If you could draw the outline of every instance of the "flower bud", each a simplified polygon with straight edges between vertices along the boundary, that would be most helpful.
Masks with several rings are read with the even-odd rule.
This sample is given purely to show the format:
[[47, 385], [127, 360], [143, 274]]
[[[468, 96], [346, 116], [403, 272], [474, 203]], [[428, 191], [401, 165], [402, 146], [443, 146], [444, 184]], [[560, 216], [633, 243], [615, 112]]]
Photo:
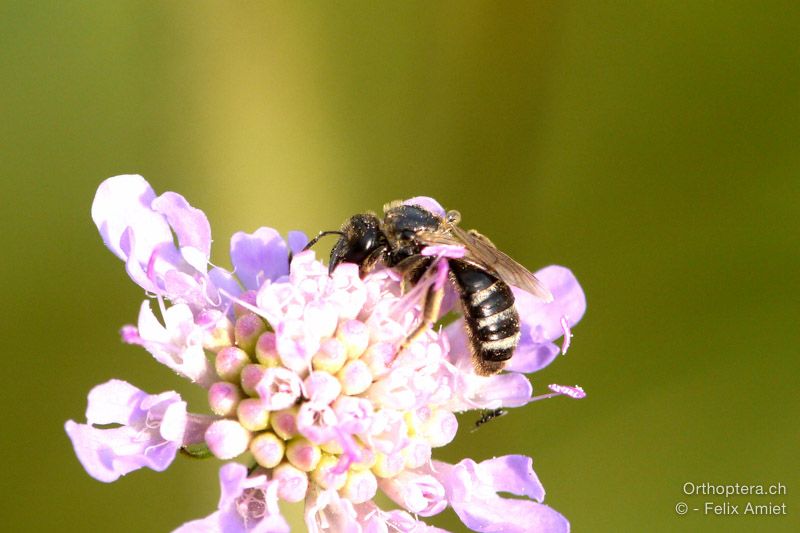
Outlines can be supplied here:
[[344, 344], [336, 338], [330, 338], [323, 341], [318, 352], [314, 354], [311, 361], [314, 370], [324, 371], [329, 373], [334, 374], [340, 370], [347, 360], [347, 350]]
[[358, 458], [351, 463], [349, 467], [350, 471], [363, 470], [369, 470], [376, 464], [376, 453], [371, 447], [366, 447], [357, 440], [356, 441], [356, 445], [358, 449], [358, 453], [354, 455]]
[[390, 478], [395, 476], [405, 468], [405, 460], [401, 453], [393, 453], [388, 455], [378, 451], [375, 455], [375, 463], [370, 470], [377, 476], [381, 478]]
[[428, 464], [431, 459], [432, 454], [431, 445], [422, 439], [414, 438], [409, 443], [402, 451], [405, 458], [405, 464], [407, 469], [415, 469], [427, 464]]
[[367, 470], [352, 470], [347, 474], [347, 479], [341, 490], [343, 496], [354, 504], [359, 504], [370, 500], [376, 495], [378, 483], [377, 479], [371, 471]]
[[287, 458], [292, 465], [305, 472], [310, 472], [314, 470], [321, 460], [321, 451], [319, 447], [303, 437], [297, 437], [289, 442], [285, 452]]
[[197, 324], [204, 327], [203, 340], [203, 348], [215, 353], [224, 347], [232, 345], [234, 341], [233, 330], [233, 323], [229, 320], [225, 314], [215, 310], [206, 310], [199, 313], [196, 319]]
[[214, 421], [208, 428], [205, 433], [205, 440], [211, 452], [217, 457], [224, 460], [233, 459], [248, 449], [251, 433], [242, 426], [239, 422], [227, 419]]
[[354, 360], [348, 362], [339, 372], [337, 375], [342, 385], [342, 391], [348, 395], [357, 395], [367, 390], [372, 383], [373, 377], [368, 366], [364, 361], [358, 360]]
[[340, 382], [333, 376], [327, 372], [317, 371], [313, 371], [304, 381], [305, 393], [307, 398], [314, 403], [325, 405], [329, 404], [339, 396], [342, 390]]
[[246, 398], [239, 403], [236, 411], [238, 419], [242, 426], [251, 431], [261, 431], [266, 429], [269, 425], [270, 412], [263, 400], [256, 398]]
[[240, 376], [240, 383], [243, 390], [248, 396], [257, 396], [256, 387], [263, 377], [266, 370], [265, 366], [261, 364], [247, 364], [242, 369]]
[[328, 454], [323, 454], [316, 468], [311, 473], [311, 479], [318, 485], [324, 489], [333, 488], [337, 490], [343, 487], [347, 479], [347, 472], [335, 473], [334, 471], [339, 461], [336, 456]]
[[434, 409], [426, 421], [422, 424], [421, 433], [432, 447], [439, 447], [444, 446], [453, 440], [456, 434], [458, 427], [457, 419], [453, 413], [444, 409]]
[[267, 367], [272, 367], [279, 366], [281, 363], [280, 356], [276, 348], [276, 340], [275, 333], [267, 331], [259, 335], [255, 348], [255, 355], [258, 362]]
[[246, 352], [253, 353], [259, 336], [266, 330], [266, 326], [262, 318], [252, 312], [241, 316], [235, 321], [234, 332], [235, 340], [237, 346]]
[[360, 357], [368, 347], [370, 338], [369, 330], [363, 322], [356, 320], [349, 320], [339, 325], [336, 334], [336, 338], [340, 340], [346, 349], [348, 359], [356, 359]]
[[249, 447], [250, 451], [258, 464], [266, 468], [272, 468], [279, 465], [284, 456], [285, 446], [284, 441], [271, 432], [264, 432], [259, 434], [251, 440]]
[[240, 374], [245, 365], [251, 362], [249, 355], [238, 347], [232, 346], [221, 349], [217, 354], [215, 360], [215, 368], [217, 373], [222, 379], [232, 382], [238, 382]]
[[224, 381], [220, 381], [211, 385], [208, 391], [208, 400], [212, 412], [220, 416], [230, 416], [235, 413], [238, 403], [242, 398], [242, 394], [238, 386], [232, 383]]
[[273, 470], [272, 479], [278, 481], [278, 494], [281, 499], [292, 503], [301, 501], [305, 498], [308, 486], [308, 475], [291, 464], [287, 462], [283, 462]]
[[[257, 292], [254, 290], [249, 290], [242, 293], [238, 296], [238, 299], [252, 306], [257, 306]], [[253, 312], [246, 307], [235, 301], [234, 306], [234, 313], [237, 318]]]
[[391, 364], [397, 354], [397, 348], [392, 342], [377, 342], [368, 347], [361, 359], [366, 362], [373, 376], [378, 377], [382, 376], [388, 373]]
[[298, 410], [298, 406], [292, 406], [287, 408], [272, 412], [270, 416], [270, 423], [273, 431], [279, 436], [285, 440], [291, 439], [298, 434], [296, 422]]
[[320, 445], [321, 450], [326, 453], [336, 455], [341, 454], [345, 451], [339, 441], [334, 439]]
[[312, 327], [313, 332], [319, 339], [331, 337], [336, 330], [338, 323], [338, 313], [336, 309], [330, 302], [326, 301], [315, 300], [308, 303], [304, 309], [305, 323]]

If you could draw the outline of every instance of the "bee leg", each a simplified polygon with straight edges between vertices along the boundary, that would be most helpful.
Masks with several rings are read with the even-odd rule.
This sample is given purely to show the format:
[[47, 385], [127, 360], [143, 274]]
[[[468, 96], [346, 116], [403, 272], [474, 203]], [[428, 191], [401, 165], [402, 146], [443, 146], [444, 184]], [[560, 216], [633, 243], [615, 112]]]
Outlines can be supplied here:
[[398, 349], [398, 353], [404, 351], [409, 345], [420, 337], [438, 318], [444, 294], [444, 287], [436, 289], [433, 282], [428, 288], [425, 294], [422, 305], [423, 309], [421, 320], [419, 324], [404, 340]]
[[361, 278], [362, 278], [372, 271], [378, 263], [384, 261], [385, 256], [385, 252], [382, 248], [376, 250], [369, 255], [365, 260], [363, 260], [359, 266], [359, 274]]
[[408, 257], [392, 267], [402, 275], [401, 284], [401, 294], [406, 294], [410, 288], [414, 286], [429, 269], [432, 261], [431, 258], [419, 256]]

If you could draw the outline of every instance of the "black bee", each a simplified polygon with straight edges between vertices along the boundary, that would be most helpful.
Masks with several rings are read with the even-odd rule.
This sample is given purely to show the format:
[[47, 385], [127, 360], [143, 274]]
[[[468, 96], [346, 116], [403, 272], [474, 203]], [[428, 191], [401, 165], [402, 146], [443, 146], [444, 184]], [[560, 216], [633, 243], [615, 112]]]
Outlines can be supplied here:
[[[485, 237], [473, 230], [466, 231], [459, 227], [460, 215], [457, 211], [449, 211], [444, 218], [419, 205], [406, 205], [398, 201], [385, 205], [383, 221], [372, 213], [358, 214], [350, 217], [339, 231], [323, 231], [305, 247], [312, 247], [323, 235], [336, 234], [340, 236], [330, 255], [329, 273], [342, 261], [358, 264], [362, 276], [379, 264], [396, 269], [403, 275], [404, 283], [414, 285], [427, 273], [435, 258], [421, 254], [422, 249], [430, 245], [457, 245], [465, 248], [465, 256], [460, 259], [449, 259], [450, 278], [459, 293], [476, 372], [481, 375], [490, 375], [500, 372], [518, 344], [520, 333], [519, 317], [514, 304], [514, 297], [509, 285], [514, 285], [548, 302], [552, 300], [552, 295], [529, 271], [498, 249]], [[421, 323], [406, 339], [400, 350], [405, 348], [434, 323], [438, 316], [444, 290], [435, 290], [432, 283], [424, 299]]]

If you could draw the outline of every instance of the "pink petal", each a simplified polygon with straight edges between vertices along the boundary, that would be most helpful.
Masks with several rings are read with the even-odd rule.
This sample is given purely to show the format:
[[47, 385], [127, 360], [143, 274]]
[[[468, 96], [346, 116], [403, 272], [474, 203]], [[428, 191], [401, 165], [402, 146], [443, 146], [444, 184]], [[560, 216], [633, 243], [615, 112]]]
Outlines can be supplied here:
[[120, 423], [119, 427], [101, 429], [88, 424], [79, 424], [69, 420], [65, 425], [65, 429], [72, 442], [77, 457], [89, 475], [103, 482], [111, 482], [132, 471], [145, 467], [158, 471], [166, 469], [174, 459], [183, 441], [183, 436], [187, 421], [186, 405], [177, 393], [171, 391], [156, 395], [150, 395], [122, 381], [113, 380], [96, 387], [90, 393], [87, 417], [92, 424]]
[[289, 248], [294, 255], [300, 253], [309, 241], [309, 240], [304, 232], [298, 231], [293, 230], [288, 232], [287, 237], [287, 241]]
[[473, 376], [465, 376], [467, 384], [467, 391], [464, 398], [472, 404], [474, 408], [493, 409], [500, 407], [516, 407], [524, 405], [531, 399], [532, 387], [525, 374], [510, 372], [487, 377]]
[[425, 517], [433, 516], [444, 510], [447, 505], [444, 488], [437, 479], [429, 475], [406, 470], [391, 478], [378, 480], [382, 491], [396, 503], [412, 513]]
[[[219, 474], [221, 495], [218, 505], [218, 510], [205, 518], [188, 522], [177, 529], [172, 533], [289, 533], [289, 526], [280, 514], [277, 504], [277, 484], [268, 481], [264, 475], [248, 477], [246, 467], [236, 463], [228, 463], [220, 468]], [[260, 512], [253, 514], [251, 508], [244, 502], [249, 496], [262, 504], [253, 507]]]
[[544, 492], [532, 469], [530, 459], [519, 456], [508, 456], [486, 461], [479, 464], [468, 458], [455, 465], [435, 461], [431, 469], [432, 474], [438, 478], [445, 487], [450, 505], [466, 526], [475, 531], [482, 532], [526, 533], [534, 531], [559, 532], [569, 532], [569, 524], [564, 517], [549, 507], [531, 500], [502, 498], [496, 493], [505, 492], [537, 498], [544, 496]]
[[408, 205], [417, 205], [439, 216], [444, 217], [446, 213], [445, 209], [437, 201], [432, 198], [424, 196], [417, 196], [404, 201], [403, 204]]
[[235, 272], [244, 285], [246, 289], [258, 289], [267, 280], [274, 280], [289, 273], [287, 245], [276, 230], [263, 226], [251, 234], [240, 232], [235, 233], [231, 239], [231, 259], [233, 263]]
[[518, 455], [508, 455], [487, 460], [480, 463], [480, 468], [486, 479], [490, 480], [490, 484], [497, 492], [501, 491], [530, 498], [542, 502], [545, 496], [545, 490], [534, 471], [532, 467], [532, 459], [526, 456]]
[[176, 235], [179, 245], [181, 249], [188, 248], [196, 250], [200, 255], [196, 255], [191, 253], [183, 254], [185, 259], [198, 271], [205, 272], [207, 261], [210, 255], [211, 239], [210, 225], [202, 210], [192, 207], [182, 195], [172, 192], [166, 192], [152, 202], [152, 207], [154, 211], [163, 215]]
[[535, 343], [531, 341], [528, 336], [521, 339], [521, 340], [511, 359], [507, 362], [505, 370], [526, 373], [530, 373], [535, 372], [547, 366], [560, 354], [560, 348], [551, 342]]
[[429, 245], [422, 249], [421, 255], [426, 256], [433, 256], [458, 259], [463, 258], [466, 254], [466, 249], [460, 245]]
[[322, 490], [316, 489], [310, 489], [310, 493], [307, 497], [305, 508], [305, 523], [309, 533], [361, 533], [361, 527], [357, 520], [356, 512], [351, 502], [341, 498], [335, 490]]
[[516, 288], [512, 288], [523, 329], [523, 336], [530, 335], [530, 340], [537, 343], [556, 340], [565, 333], [560, 320], [565, 317], [571, 328], [582, 318], [586, 308], [586, 302], [584, 293], [577, 280], [569, 269], [559, 266], [549, 266], [539, 271], [534, 275], [553, 293], [554, 299], [551, 303], [545, 303], [528, 293]]
[[139, 414], [139, 404], [148, 394], [125, 381], [113, 379], [105, 383], [96, 386], [89, 392], [86, 416], [88, 424], [128, 424], [134, 414]]
[[[159, 244], [172, 241], [172, 235], [168, 224], [162, 216], [150, 209], [155, 196], [153, 189], [143, 177], [138, 175], [121, 175], [106, 179], [98, 188], [91, 209], [92, 217], [106, 245], [114, 254], [125, 261], [131, 254], [138, 263], [147, 264], [153, 249]], [[135, 250], [123, 250], [120, 244], [123, 234], [129, 227], [136, 236], [137, 245]]]

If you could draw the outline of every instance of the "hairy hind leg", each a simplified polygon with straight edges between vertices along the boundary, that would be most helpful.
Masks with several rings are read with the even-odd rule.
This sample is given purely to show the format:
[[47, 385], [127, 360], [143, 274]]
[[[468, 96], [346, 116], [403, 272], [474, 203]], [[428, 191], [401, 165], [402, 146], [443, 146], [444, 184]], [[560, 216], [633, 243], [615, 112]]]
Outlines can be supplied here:
[[435, 288], [435, 284], [431, 284], [425, 293], [422, 306], [423, 310], [421, 320], [419, 324], [404, 340], [398, 349], [398, 353], [404, 351], [409, 345], [420, 337], [437, 319], [440, 311], [444, 293], [444, 287]]

